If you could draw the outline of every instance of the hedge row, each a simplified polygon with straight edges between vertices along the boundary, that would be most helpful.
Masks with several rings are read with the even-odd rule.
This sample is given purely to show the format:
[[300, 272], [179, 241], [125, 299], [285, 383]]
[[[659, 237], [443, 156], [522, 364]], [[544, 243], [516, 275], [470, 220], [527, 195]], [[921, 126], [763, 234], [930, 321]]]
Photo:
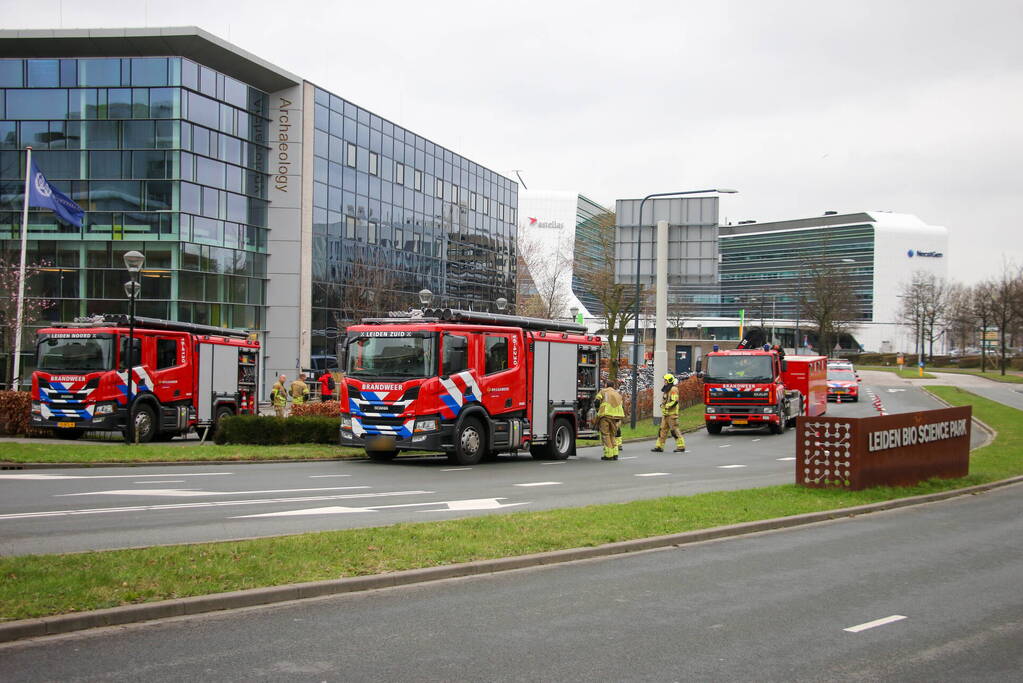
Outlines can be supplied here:
[[[974, 355], [962, 357], [942, 356], [936, 355], [925, 359], [925, 366], [934, 368], [947, 367], [955, 368], [980, 369], [982, 357], [978, 355]], [[849, 360], [858, 365], [872, 365], [897, 366], [897, 354], [891, 353], [887, 354], [865, 353], [857, 356], [850, 356]], [[1000, 356], [996, 353], [992, 352], [987, 354], [987, 370], [1000, 368]], [[1023, 369], [1023, 357], [1008, 358], [1008, 368], [1018, 370]], [[904, 354], [904, 360], [907, 367], [917, 366], [918, 360], [917, 354]]]
[[0, 394], [0, 434], [6, 435], [43, 436], [48, 435], [48, 430], [33, 429], [29, 427], [31, 404], [31, 396], [29, 392], [2, 390]]
[[293, 416], [314, 416], [339, 417], [341, 413], [341, 401], [324, 401], [322, 402], [310, 402], [291, 406], [290, 414]]
[[216, 444], [282, 445], [304, 443], [339, 444], [340, 418], [317, 416], [295, 416], [284, 418], [266, 416], [240, 415], [227, 417], [221, 420], [214, 438]]

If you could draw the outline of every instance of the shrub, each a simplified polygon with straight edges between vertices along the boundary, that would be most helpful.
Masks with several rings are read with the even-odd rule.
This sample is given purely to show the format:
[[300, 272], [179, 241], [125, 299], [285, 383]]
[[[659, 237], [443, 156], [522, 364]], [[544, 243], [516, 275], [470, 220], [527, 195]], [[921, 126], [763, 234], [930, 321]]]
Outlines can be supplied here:
[[304, 443], [337, 444], [339, 440], [340, 419], [321, 416], [297, 416], [282, 418], [266, 416], [240, 415], [223, 418], [214, 437], [215, 444], [227, 444], [278, 445]]
[[28, 392], [10, 391], [0, 391], [0, 433], [11, 435], [20, 435], [27, 433], [30, 416], [31, 402], [31, 396]]
[[328, 401], [324, 402], [310, 402], [291, 406], [291, 416], [317, 416], [336, 417], [340, 416], [341, 410], [341, 405], [340, 401]]

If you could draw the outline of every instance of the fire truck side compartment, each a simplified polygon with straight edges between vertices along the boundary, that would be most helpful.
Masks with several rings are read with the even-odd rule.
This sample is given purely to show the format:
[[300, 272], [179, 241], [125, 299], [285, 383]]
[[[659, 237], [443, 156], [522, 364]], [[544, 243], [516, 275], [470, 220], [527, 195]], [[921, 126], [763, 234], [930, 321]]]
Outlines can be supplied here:
[[576, 344], [558, 343], [534, 340], [534, 362], [532, 378], [534, 388], [531, 420], [534, 440], [541, 441], [547, 439], [551, 426], [551, 415], [555, 412], [564, 412], [573, 413], [577, 394], [577, 358], [578, 348]]
[[233, 405], [236, 401], [238, 382], [237, 374], [238, 368], [238, 347], [200, 342], [199, 341], [199, 375], [197, 389], [197, 415], [200, 423], [213, 421], [216, 409], [222, 403], [229, 402]]

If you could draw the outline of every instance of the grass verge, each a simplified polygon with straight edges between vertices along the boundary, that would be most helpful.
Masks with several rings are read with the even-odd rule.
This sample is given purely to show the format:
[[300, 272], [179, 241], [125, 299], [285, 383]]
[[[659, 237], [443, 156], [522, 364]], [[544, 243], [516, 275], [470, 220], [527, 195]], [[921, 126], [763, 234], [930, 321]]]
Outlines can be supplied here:
[[1003, 377], [998, 371], [993, 372], [991, 371], [983, 372], [977, 370], [962, 368], [934, 367], [932, 372], [972, 375], [981, 377], [998, 382], [1013, 383], [1023, 383], [1023, 375], [1006, 373]]
[[913, 368], [899, 369], [898, 367], [880, 366], [856, 366], [856, 370], [865, 370], [889, 372], [898, 376], [904, 379], [936, 379], [935, 375], [925, 372], [921, 376], [918, 368]]
[[983, 483], [1023, 473], [1023, 425], [1019, 411], [952, 387], [929, 388], [953, 405], [973, 405], [975, 416], [999, 431], [995, 442], [972, 453], [970, 476], [956, 480], [932, 480], [913, 487], [859, 491], [808, 489], [790, 485], [558, 510], [497, 515], [457, 520], [305, 534], [239, 542], [211, 543], [64, 555], [41, 555], [0, 558], [0, 620], [28, 618], [234, 590], [372, 574], [600, 544], [870, 503]]

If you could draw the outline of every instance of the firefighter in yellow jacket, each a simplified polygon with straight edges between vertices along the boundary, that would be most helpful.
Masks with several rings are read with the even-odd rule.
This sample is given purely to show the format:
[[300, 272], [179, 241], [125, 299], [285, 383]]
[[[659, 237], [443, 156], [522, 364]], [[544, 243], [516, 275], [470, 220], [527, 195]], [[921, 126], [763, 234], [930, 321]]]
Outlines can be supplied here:
[[685, 441], [678, 425], [678, 417], [680, 412], [678, 387], [676, 378], [671, 373], [664, 375], [665, 384], [662, 388], [662, 399], [661, 403], [662, 417], [658, 438], [652, 452], [663, 452], [665, 443], [670, 433], [675, 439], [676, 443], [675, 452], [685, 452]]
[[301, 372], [298, 377], [290, 386], [290, 391], [293, 405], [299, 405], [308, 401], [310, 393], [309, 388], [305, 381], [306, 375]]
[[285, 413], [287, 405], [287, 391], [285, 386], [286, 382], [286, 376], [282, 373], [272, 387], [270, 394], [271, 402], [273, 406], [276, 417], [285, 417]]
[[604, 387], [597, 393], [596, 399], [599, 403], [596, 425], [601, 437], [603, 452], [602, 460], [618, 460], [619, 444], [617, 435], [624, 413], [624, 401], [622, 395], [611, 382], [606, 382]]

